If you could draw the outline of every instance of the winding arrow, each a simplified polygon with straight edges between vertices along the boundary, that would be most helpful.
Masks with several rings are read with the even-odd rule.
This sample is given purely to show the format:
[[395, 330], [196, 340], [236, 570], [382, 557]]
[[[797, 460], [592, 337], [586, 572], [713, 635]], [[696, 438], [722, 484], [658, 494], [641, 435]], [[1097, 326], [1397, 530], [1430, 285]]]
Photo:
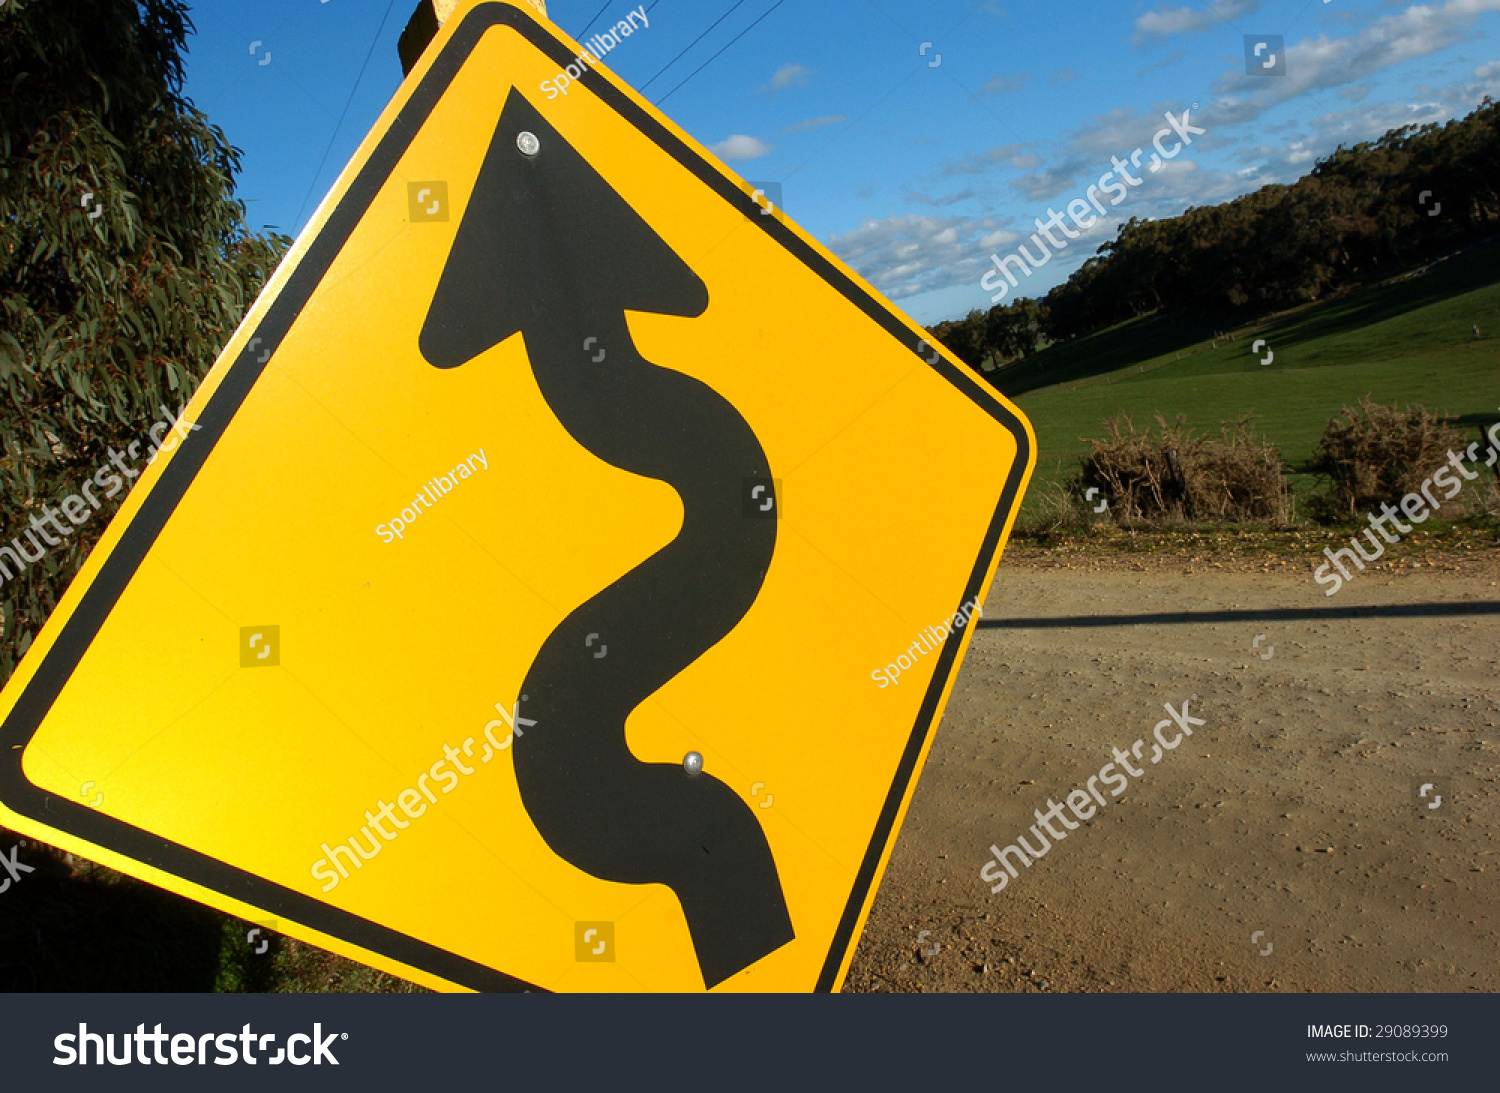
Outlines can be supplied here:
[[[517, 90], [510, 91], [418, 340], [423, 357], [436, 368], [458, 368], [520, 332], [542, 397], [573, 439], [607, 464], [672, 485], [684, 503], [683, 525], [676, 539], [569, 614], [543, 643], [522, 685], [538, 728], [514, 744], [514, 765], [522, 801], [538, 832], [557, 855], [595, 877], [613, 882], [666, 884], [680, 900], [707, 987], [715, 986], [794, 938], [774, 858], [754, 812], [733, 790], [706, 772], [691, 778], [678, 763], [641, 763], [626, 746], [625, 726], [629, 713], [734, 629], [757, 597], [774, 552], [777, 521], [744, 518], [742, 500], [745, 479], [772, 480], [768, 460], [750, 426], [730, 403], [702, 382], [645, 360], [632, 343], [626, 311], [697, 318], [709, 305], [705, 284]], [[594, 632], [610, 634], [610, 657], [595, 658], [585, 638]], [[588, 337], [609, 350], [607, 365], [578, 350]]]

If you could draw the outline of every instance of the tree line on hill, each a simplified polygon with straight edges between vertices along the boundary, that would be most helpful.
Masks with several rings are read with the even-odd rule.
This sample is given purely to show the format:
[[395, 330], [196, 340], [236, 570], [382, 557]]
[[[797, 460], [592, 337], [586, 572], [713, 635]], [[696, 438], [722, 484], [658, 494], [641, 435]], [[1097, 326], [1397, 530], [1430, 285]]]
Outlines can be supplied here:
[[1020, 299], [931, 327], [935, 338], [970, 365], [986, 367], [1029, 356], [1043, 345], [1085, 335], [1147, 313], [1196, 316], [1225, 325], [1322, 298], [1343, 287], [1397, 273], [1418, 260], [1458, 246], [1489, 231], [1500, 212], [1500, 105], [1488, 99], [1463, 119], [1390, 130], [1376, 140], [1339, 148], [1293, 185], [1274, 184], [1216, 206], [1190, 208], [1175, 217], [1159, 220], [1131, 219], [1089, 259], [1041, 300]]

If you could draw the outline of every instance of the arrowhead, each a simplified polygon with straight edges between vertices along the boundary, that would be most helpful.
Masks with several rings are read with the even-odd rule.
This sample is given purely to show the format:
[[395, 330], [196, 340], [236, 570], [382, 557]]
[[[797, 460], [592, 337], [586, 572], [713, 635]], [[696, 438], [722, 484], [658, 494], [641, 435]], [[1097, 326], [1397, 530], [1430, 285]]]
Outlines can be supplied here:
[[[470, 198], [418, 341], [422, 354], [436, 368], [460, 366], [535, 322], [555, 322], [564, 316], [575, 323], [628, 310], [694, 317], [707, 309], [708, 293], [704, 283], [517, 89], [512, 88]], [[522, 132], [531, 132], [541, 144], [535, 156], [523, 153], [516, 142]]]

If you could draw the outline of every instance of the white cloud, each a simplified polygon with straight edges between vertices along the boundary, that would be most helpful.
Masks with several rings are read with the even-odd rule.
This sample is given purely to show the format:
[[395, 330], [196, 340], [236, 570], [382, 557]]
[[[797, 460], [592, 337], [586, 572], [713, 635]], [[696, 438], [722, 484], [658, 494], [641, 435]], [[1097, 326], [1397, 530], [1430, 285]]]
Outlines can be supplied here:
[[1166, 56], [1154, 62], [1142, 66], [1137, 72], [1137, 78], [1141, 78], [1153, 71], [1164, 69], [1176, 64], [1187, 56], [1187, 49], [1179, 47]]
[[1004, 228], [992, 218], [970, 219], [911, 215], [866, 220], [858, 229], [830, 238], [829, 247], [888, 297], [900, 299], [943, 288], [976, 283], [989, 265], [988, 254], [999, 247], [1010, 247], [1020, 236]]
[[[1012, 252], [1024, 242], [1035, 252], [1033, 219], [1047, 220], [1049, 204], [1066, 218], [1066, 201], [1048, 200], [1029, 212], [1018, 230], [988, 216], [977, 218], [912, 215], [867, 220], [859, 229], [831, 238], [829, 246], [885, 294], [896, 300], [963, 286], [975, 286], [993, 267], [989, 255]], [[1096, 218], [1090, 227], [1077, 233], [1037, 277], [1028, 280], [1024, 295], [1040, 296], [1115, 236], [1130, 216], [1160, 219], [1178, 215], [1189, 206], [1215, 204], [1262, 185], [1262, 180], [1229, 172], [1205, 170], [1183, 157], [1166, 164], [1156, 174], [1145, 173], [1141, 187], [1131, 187], [1119, 206], [1112, 206], [1106, 196], [1106, 215]], [[1081, 190], [1063, 196], [1086, 200]]]
[[1034, 169], [1041, 162], [1034, 154], [1022, 151], [1027, 146], [1020, 144], [1008, 144], [989, 149], [984, 152], [964, 157], [956, 161], [950, 161], [943, 164], [939, 172], [942, 177], [981, 173], [993, 167], [1002, 166], [1025, 170]]
[[1030, 77], [1025, 73], [1019, 73], [1012, 75], [997, 73], [983, 84], [978, 93], [982, 95], [1007, 93], [1020, 90], [1026, 83]]
[[811, 70], [800, 64], [786, 64], [778, 68], [768, 83], [759, 89], [760, 94], [776, 95], [783, 91], [794, 87], [808, 85]]
[[[1153, 156], [1152, 139], [1165, 128], [1169, 144], [1178, 142], [1166, 119], [1167, 112], [1198, 129], [1206, 128], [1199, 110], [1188, 104], [1177, 107], [1158, 102], [1148, 114], [1131, 107], [1121, 107], [1093, 117], [1063, 139], [1045, 160], [1024, 144], [1003, 145], [941, 165], [939, 176], [981, 175], [995, 168], [1011, 168], [1026, 172], [1009, 183], [1028, 203], [1048, 201], [1071, 190], [1075, 193], [1111, 169], [1115, 156], [1128, 163], [1137, 174], [1148, 169]], [[1192, 136], [1191, 145], [1194, 153], [1230, 146], [1234, 141], [1212, 129]]]
[[[1003, 145], [944, 162], [932, 178], [953, 180], [958, 192], [936, 197], [906, 191], [906, 200], [930, 215], [896, 216], [872, 221], [833, 240], [834, 248], [888, 295], [900, 300], [972, 286], [991, 268], [987, 258], [1029, 240], [1032, 217], [1063, 206], [1108, 169], [1113, 155], [1128, 160], [1137, 147], [1144, 153], [1134, 171], [1146, 184], [1128, 189], [1128, 197], [1030, 282], [1042, 293], [1133, 215], [1164, 220], [1190, 207], [1216, 206], [1272, 183], [1293, 183], [1341, 144], [1349, 147], [1405, 125], [1438, 123], [1470, 113], [1486, 94], [1500, 99], [1500, 61], [1471, 56], [1451, 59], [1443, 69], [1417, 75], [1424, 59], [1467, 39], [1478, 44], [1473, 23], [1483, 13], [1500, 11], [1500, 0], [1385, 0], [1382, 16], [1336, 31], [1327, 19], [1315, 37], [1288, 43], [1286, 77], [1246, 77], [1239, 65], [1216, 82], [1214, 97], [1190, 111], [1193, 124], [1209, 132], [1194, 136], [1191, 151], [1151, 173], [1145, 171], [1152, 134], [1164, 126], [1164, 109], [1179, 117], [1192, 100], [1187, 87], [1177, 101], [1121, 108], [1095, 116], [1054, 142]], [[1194, 9], [1175, 9], [1204, 19], [1226, 17], [1236, 0], [1189, 0]], [[988, 212], [1014, 205], [1000, 196], [1011, 187], [1026, 201], [1017, 220]], [[1387, 69], [1410, 62], [1398, 90], [1385, 91]], [[1298, 108], [1278, 112], [1274, 125], [1262, 115], [1291, 99]], [[1190, 33], [1196, 25], [1179, 19], [1179, 34]], [[1166, 21], [1144, 23], [1165, 30]], [[1218, 152], [1205, 162], [1198, 153]]]
[[751, 136], [743, 135], [733, 135], [709, 148], [721, 159], [727, 161], [741, 161], [762, 157], [772, 152], [772, 147], [759, 139]]
[[1134, 28], [1135, 42], [1164, 39], [1175, 35], [1196, 33], [1208, 30], [1222, 23], [1253, 14], [1260, 8], [1260, 0], [1212, 0], [1208, 7], [1201, 10], [1185, 7], [1146, 12], [1137, 18]]
[[938, 196], [934, 196], [917, 191], [908, 191], [903, 198], [909, 203], [929, 205], [940, 208], [970, 200], [977, 199], [980, 195], [976, 190], [970, 188], [957, 192]]
[[1320, 146], [1319, 155], [1328, 154], [1338, 143], [1351, 144], [1368, 140], [1389, 130], [1409, 125], [1445, 121], [1453, 114], [1442, 102], [1424, 102], [1375, 103], [1355, 109], [1322, 115], [1313, 119], [1311, 124], [1315, 138]]
[[1463, 113], [1469, 113], [1485, 96], [1500, 99], [1500, 62], [1490, 62], [1474, 68], [1472, 82], [1447, 89], [1444, 93], [1445, 101]]
[[1316, 161], [1330, 154], [1341, 144], [1347, 147], [1379, 136], [1390, 130], [1413, 124], [1446, 121], [1454, 112], [1440, 102], [1412, 103], [1383, 102], [1364, 105], [1349, 110], [1327, 113], [1307, 121], [1295, 131], [1286, 133], [1282, 143], [1253, 145], [1239, 150], [1235, 158], [1247, 166], [1237, 174], [1257, 187], [1274, 182], [1291, 183], [1310, 172]]
[[1144, 115], [1133, 108], [1119, 107], [1097, 116], [1085, 123], [1068, 138], [1068, 149], [1074, 153], [1108, 161], [1110, 156], [1121, 153], [1127, 155], [1135, 148], [1148, 144], [1153, 134], [1161, 129], [1166, 123], [1162, 112]]
[[816, 130], [827, 126], [841, 123], [848, 120], [846, 116], [840, 115], [824, 115], [818, 117], [810, 118], [784, 129], [782, 133], [787, 134]]
[[1090, 161], [1076, 158], [1066, 160], [1027, 174], [1014, 181], [1015, 189], [1029, 202], [1045, 201], [1066, 191], [1077, 177], [1091, 165]]
[[1306, 39], [1286, 48], [1286, 76], [1253, 78], [1237, 68], [1221, 77], [1214, 90], [1221, 97], [1204, 109], [1214, 125], [1224, 126], [1251, 120], [1274, 106], [1308, 92], [1328, 91], [1359, 82], [1390, 66], [1432, 54], [1463, 39], [1480, 13], [1500, 10], [1500, 0], [1451, 0], [1437, 5], [1418, 4], [1396, 14], [1380, 18], [1350, 37]]

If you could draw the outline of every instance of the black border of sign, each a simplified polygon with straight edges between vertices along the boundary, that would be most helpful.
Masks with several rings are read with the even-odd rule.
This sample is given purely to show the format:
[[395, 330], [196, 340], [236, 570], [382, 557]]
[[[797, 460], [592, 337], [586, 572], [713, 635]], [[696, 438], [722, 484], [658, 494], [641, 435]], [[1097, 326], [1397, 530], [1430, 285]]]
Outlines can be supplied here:
[[[184, 440], [94, 579], [0, 729], [0, 801], [15, 812], [192, 883], [474, 990], [539, 990], [534, 985], [264, 879], [65, 798], [53, 798], [27, 780], [21, 766], [27, 745], [266, 365], [248, 347], [233, 362], [196, 421], [201, 428]], [[523, 11], [507, 4], [485, 3], [467, 12], [283, 285], [249, 342], [279, 345], [409, 145], [485, 32], [497, 26], [510, 26], [563, 67], [576, 59], [564, 44]], [[789, 251], [1012, 432], [1018, 451], [961, 603], [976, 599], [1030, 459], [1028, 435], [1018, 417], [970, 378], [918, 340], [895, 315], [757, 203], [649, 113], [597, 73], [587, 70], [581, 81], [603, 101]], [[831, 991], [954, 665], [962, 635], [955, 631], [941, 649], [935, 672], [814, 989]]]

